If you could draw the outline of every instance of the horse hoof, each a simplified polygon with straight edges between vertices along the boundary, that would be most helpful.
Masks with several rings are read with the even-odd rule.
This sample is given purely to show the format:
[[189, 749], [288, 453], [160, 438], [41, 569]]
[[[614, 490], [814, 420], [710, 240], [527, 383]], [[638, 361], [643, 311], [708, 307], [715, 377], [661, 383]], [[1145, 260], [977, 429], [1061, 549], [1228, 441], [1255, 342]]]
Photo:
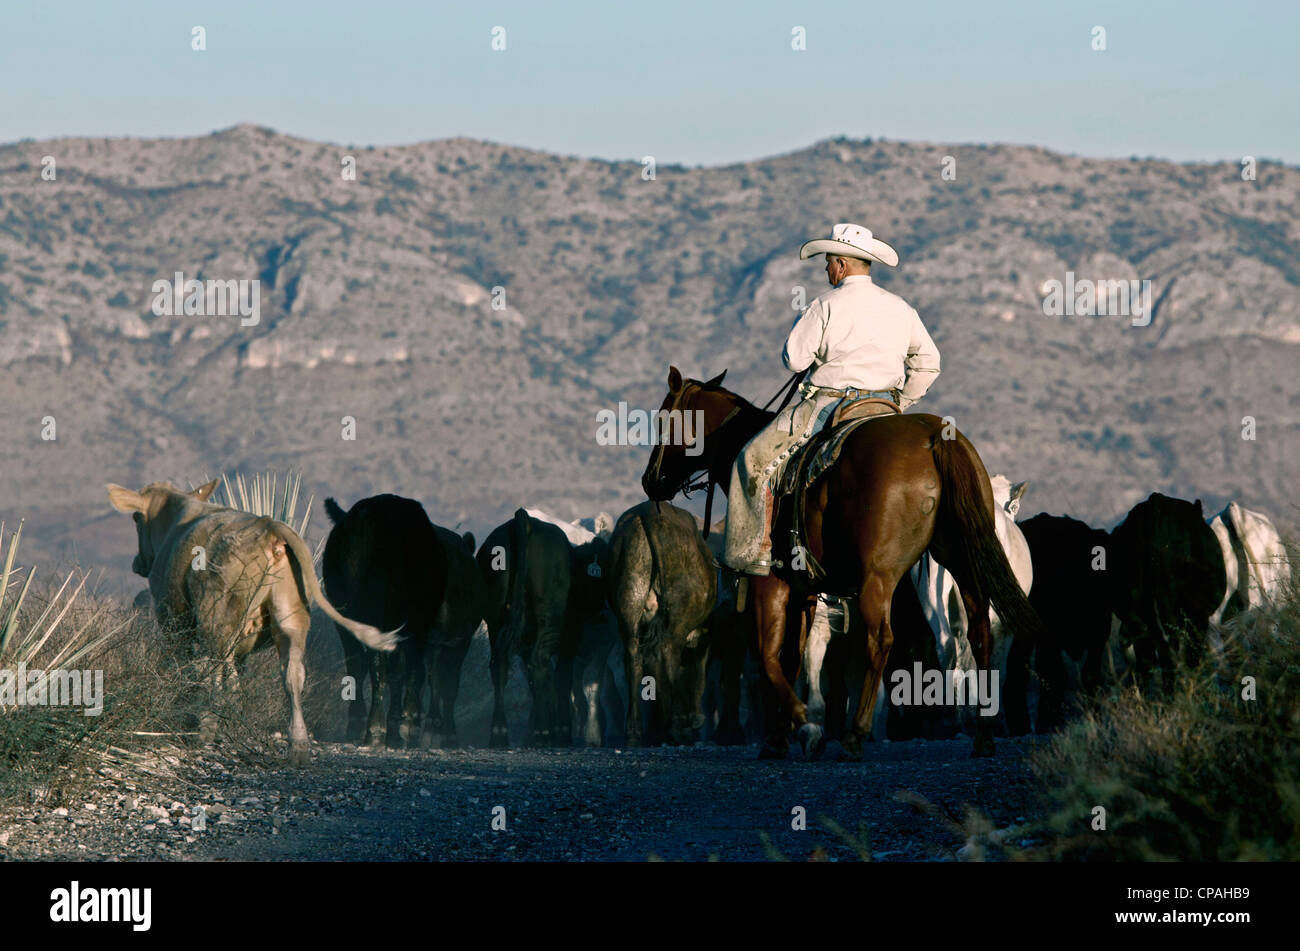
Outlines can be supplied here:
[[858, 762], [862, 760], [862, 746], [861, 739], [852, 733], [848, 733], [844, 737], [841, 743], [842, 749], [841, 760], [849, 762]]
[[798, 730], [798, 737], [806, 759], [810, 761], [814, 761], [820, 758], [825, 748], [825, 740], [823, 732], [820, 726], [814, 723], [806, 723]]
[[786, 758], [788, 751], [788, 744], [782, 743], [778, 745], [769, 740], [765, 742], [758, 752], [758, 759], [763, 760], [778, 760]]
[[291, 766], [304, 766], [310, 764], [311, 758], [310, 746], [306, 745], [292, 745], [289, 752], [289, 761]]

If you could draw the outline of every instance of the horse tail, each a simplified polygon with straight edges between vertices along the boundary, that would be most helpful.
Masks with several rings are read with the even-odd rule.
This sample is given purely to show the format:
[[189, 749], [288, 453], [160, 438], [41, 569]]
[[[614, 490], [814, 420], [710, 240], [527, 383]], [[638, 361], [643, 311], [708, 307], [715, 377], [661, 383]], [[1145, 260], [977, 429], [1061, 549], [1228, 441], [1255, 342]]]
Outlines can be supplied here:
[[995, 522], [984, 502], [980, 484], [980, 470], [973, 458], [974, 450], [962, 439], [936, 439], [931, 451], [942, 483], [936, 529], [953, 542], [951, 556], [955, 563], [947, 566], [964, 590], [981, 602], [991, 603], [1013, 635], [1023, 636], [1031, 643], [1036, 639], [1041, 623], [1017, 580], [997, 536]]

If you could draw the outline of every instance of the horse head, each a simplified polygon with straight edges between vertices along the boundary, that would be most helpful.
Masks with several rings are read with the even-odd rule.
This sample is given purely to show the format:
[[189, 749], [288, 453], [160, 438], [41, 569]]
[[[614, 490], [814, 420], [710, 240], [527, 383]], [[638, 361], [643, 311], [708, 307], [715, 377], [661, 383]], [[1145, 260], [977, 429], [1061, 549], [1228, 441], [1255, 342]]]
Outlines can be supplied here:
[[[672, 365], [668, 377], [669, 390], [655, 416], [654, 429], [656, 442], [642, 478], [643, 489], [650, 500], [665, 501], [692, 487], [692, 479], [697, 473], [708, 472], [710, 480], [726, 487], [727, 473], [736, 453], [724, 458], [732, 440], [721, 443], [710, 438], [746, 408], [753, 409], [744, 399], [720, 386], [726, 370], [706, 382], [683, 378], [679, 370]], [[743, 441], [733, 447], [738, 451]]]

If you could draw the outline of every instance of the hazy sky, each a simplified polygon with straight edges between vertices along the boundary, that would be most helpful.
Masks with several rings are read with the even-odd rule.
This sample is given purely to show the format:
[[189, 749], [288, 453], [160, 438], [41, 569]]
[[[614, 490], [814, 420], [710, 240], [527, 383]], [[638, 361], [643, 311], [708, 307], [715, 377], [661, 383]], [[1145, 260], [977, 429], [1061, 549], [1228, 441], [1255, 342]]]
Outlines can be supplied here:
[[[5, 1], [0, 19], [0, 141], [73, 135], [183, 136], [250, 122], [308, 138], [347, 144], [397, 144], [461, 135], [579, 155], [705, 165], [768, 156], [839, 134], [928, 141], [1029, 143], [1092, 156], [1157, 156], [1185, 160], [1264, 158], [1300, 162], [1300, 4], [1291, 0], [1235, 3], [1042, 0], [1026, 2], [738, 2], [444, 3], [111, 0]], [[206, 52], [191, 50], [191, 27], [206, 27]], [[791, 49], [793, 27], [806, 30], [806, 50]], [[495, 26], [505, 27], [505, 51], [490, 48]], [[1095, 26], [1105, 27], [1105, 51], [1092, 50]]]

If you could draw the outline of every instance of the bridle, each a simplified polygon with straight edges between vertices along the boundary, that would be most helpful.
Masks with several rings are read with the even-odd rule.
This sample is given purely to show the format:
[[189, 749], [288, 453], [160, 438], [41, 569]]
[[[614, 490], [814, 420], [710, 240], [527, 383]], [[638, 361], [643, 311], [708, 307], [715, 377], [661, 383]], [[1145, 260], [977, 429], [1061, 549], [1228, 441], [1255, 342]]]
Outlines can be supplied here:
[[[699, 456], [703, 466], [688, 470], [674, 488], [671, 498], [679, 494], [689, 500], [691, 491], [707, 489], [703, 536], [707, 540], [711, 530], [711, 512], [717, 480], [712, 476], [712, 461], [706, 451]], [[807, 371], [794, 374], [777, 392], [763, 408], [763, 412], [784, 393], [784, 397], [777, 411], [783, 410], [790, 401]], [[673, 412], [678, 411], [688, 392], [703, 391], [704, 385], [694, 380], [687, 380], [677, 392], [668, 411], [670, 420]], [[657, 485], [662, 479], [662, 467], [666, 444], [660, 432], [659, 443], [649, 472], [652, 482]], [[727, 415], [712, 431], [711, 435], [716, 436], [724, 426], [740, 413], [743, 405], [743, 401], [732, 407]], [[694, 478], [702, 472], [705, 477], [698, 482]], [[697, 438], [705, 439], [702, 432]]]

